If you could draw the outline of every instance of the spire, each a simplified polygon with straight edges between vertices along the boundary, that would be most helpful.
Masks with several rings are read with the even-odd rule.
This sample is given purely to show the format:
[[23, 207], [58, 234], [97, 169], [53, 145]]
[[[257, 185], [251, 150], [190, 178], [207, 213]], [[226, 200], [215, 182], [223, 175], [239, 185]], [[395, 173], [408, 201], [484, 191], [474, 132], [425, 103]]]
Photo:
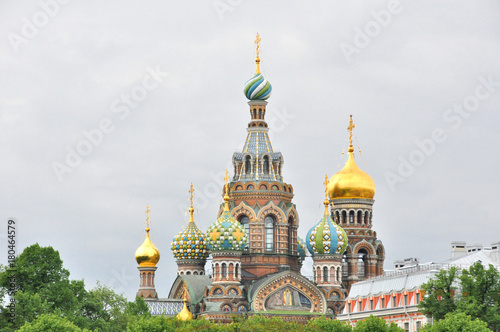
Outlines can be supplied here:
[[193, 317], [192, 313], [188, 310], [187, 305], [187, 296], [188, 292], [187, 285], [186, 281], [184, 281], [183, 286], [183, 303], [184, 301], [183, 309], [177, 314], [176, 318], [184, 321], [193, 319]]
[[229, 189], [229, 185], [228, 181], [229, 179], [228, 170], [226, 169], [224, 180], [225, 180], [224, 200], [225, 201], [224, 206], [224, 212], [229, 212], [229, 194], [228, 196]]
[[190, 218], [189, 222], [191, 223], [192, 221], [194, 224], [194, 220], [193, 213], [194, 215], [193, 200], [193, 195], [194, 191], [193, 184], [191, 183], [189, 192], [190, 194], [190, 209], [189, 207]]
[[254, 43], [256, 44], [256, 60], [255, 58], [256, 66], [256, 70], [255, 74], [260, 74], [260, 69], [259, 64], [260, 66], [259, 49], [260, 45], [259, 44], [261, 40], [261, 39], [258, 33], [257, 34], [256, 39]]
[[352, 118], [352, 115], [350, 115], [350, 119], [349, 126], [347, 128], [350, 133], [349, 140], [350, 143], [348, 151], [350, 153], [354, 152], [352, 141], [352, 138], [353, 130], [355, 127], [355, 125]]

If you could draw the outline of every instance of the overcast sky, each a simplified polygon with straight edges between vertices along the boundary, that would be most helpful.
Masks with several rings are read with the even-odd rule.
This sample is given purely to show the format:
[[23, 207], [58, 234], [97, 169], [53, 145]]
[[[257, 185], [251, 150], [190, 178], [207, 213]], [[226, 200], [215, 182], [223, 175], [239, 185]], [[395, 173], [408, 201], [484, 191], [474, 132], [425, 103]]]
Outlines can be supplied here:
[[[386, 249], [386, 270], [398, 259], [417, 257], [424, 261], [441, 261], [450, 258], [450, 242], [460, 240], [487, 245], [500, 239], [499, 213], [500, 79], [500, 5], [497, 1], [437, 2], [341, 1], [332, 2], [260, 1], [84, 1], [86, 2], [45, 0], [29, 2], [0, 2], [0, 262], [6, 264], [7, 219], [15, 217], [18, 229], [18, 252], [35, 242], [58, 249], [73, 279], [84, 279], [90, 288], [99, 280], [133, 299], [140, 281], [134, 254], [144, 237], [146, 203], [151, 209], [151, 238], [162, 254], [155, 277], [159, 297], [166, 297], [177, 272], [170, 248], [172, 238], [186, 225], [189, 183], [195, 184], [195, 222], [204, 232], [216, 218], [225, 168], [231, 169], [232, 153], [243, 146], [250, 117], [242, 85], [254, 73], [255, 34], [261, 34], [261, 70], [273, 87], [267, 115], [273, 147], [284, 155], [284, 181], [293, 185], [300, 221], [299, 234], [302, 238], [321, 217], [324, 175], [337, 173], [344, 165], [349, 114], [354, 116], [358, 165], [374, 179], [376, 186], [373, 227]], [[311, 274], [311, 260], [304, 263], [303, 274]]]

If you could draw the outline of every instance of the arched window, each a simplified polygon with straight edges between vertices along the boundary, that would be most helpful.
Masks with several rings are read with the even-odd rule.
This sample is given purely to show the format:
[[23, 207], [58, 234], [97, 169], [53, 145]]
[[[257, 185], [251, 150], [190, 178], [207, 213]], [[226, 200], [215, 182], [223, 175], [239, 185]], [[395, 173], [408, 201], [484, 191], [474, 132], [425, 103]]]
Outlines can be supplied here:
[[262, 109], [259, 109], [258, 114], [258, 118], [261, 119], [262, 119]]
[[357, 216], [357, 223], [359, 224], [363, 224], [362, 211], [358, 211]]
[[364, 278], [368, 275], [367, 262], [367, 257], [366, 257], [368, 253], [367, 253], [366, 249], [360, 249], [358, 252], [359, 256], [358, 257], [358, 275], [360, 278]]
[[191, 273], [192, 272], [188, 271], [187, 270], [186, 275], [190, 275]]
[[243, 226], [246, 232], [247, 237], [249, 240], [249, 218], [245, 215], [240, 218], [240, 222]]
[[274, 218], [271, 216], [267, 216], [265, 219], [265, 250], [271, 253], [274, 249]]
[[236, 264], [235, 269], [235, 278], [238, 279], [239, 277], [239, 264]]
[[264, 174], [269, 174], [269, 158], [268, 156], [264, 156], [264, 160], [263, 169]]
[[247, 155], [245, 159], [245, 174], [250, 174], [251, 172], [251, 157]]
[[327, 267], [323, 267], [323, 282], [328, 282], [328, 269]]
[[289, 217], [288, 222], [288, 242], [289, 254], [293, 254], [295, 250], [293, 243], [293, 231], [294, 231], [293, 227], [294, 219], [291, 217]]
[[349, 213], [349, 223], [352, 224], [354, 223], [354, 211], [351, 210]]
[[227, 268], [226, 263], [222, 263], [222, 278], [227, 278]]

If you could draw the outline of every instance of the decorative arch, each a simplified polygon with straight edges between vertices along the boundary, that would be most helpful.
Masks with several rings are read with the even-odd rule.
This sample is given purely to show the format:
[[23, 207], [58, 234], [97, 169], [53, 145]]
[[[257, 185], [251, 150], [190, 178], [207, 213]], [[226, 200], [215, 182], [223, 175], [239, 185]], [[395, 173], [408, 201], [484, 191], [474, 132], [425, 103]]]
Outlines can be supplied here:
[[356, 244], [353, 250], [353, 253], [357, 254], [360, 250], [365, 249], [367, 253], [367, 254], [371, 255], [375, 254], [375, 250], [371, 244], [365, 240], [362, 240], [362, 241]]
[[227, 312], [234, 311], [234, 309], [233, 305], [229, 302], [223, 302], [220, 306], [220, 311], [225, 311]]
[[277, 182], [271, 182], [270, 184], [272, 189], [273, 186], [275, 186], [279, 188], [274, 190], [283, 190], [283, 185], [282, 187], [281, 183]]
[[210, 291], [210, 295], [213, 296], [218, 295], [216, 296], [225, 295], [224, 289], [220, 286], [214, 286]]
[[282, 223], [286, 221], [287, 219], [282, 210], [273, 203], [274, 202], [269, 202], [269, 203], [261, 208], [257, 216], [257, 220], [263, 223], [266, 216], [271, 214], [275, 216], [277, 222]]
[[252, 190], [256, 188], [256, 186], [255, 182], [248, 182], [246, 185], [245, 190]]
[[[241, 289], [235, 286], [231, 286], [226, 289], [226, 294], [224, 295], [237, 296], [241, 296]], [[235, 295], [234, 293], [235, 291]]]
[[[327, 307], [327, 303], [325, 295], [321, 290], [310, 281], [304, 277], [296, 273], [289, 271], [285, 271], [271, 278], [256, 289], [252, 297], [252, 309], [255, 311], [266, 311], [265, 304], [267, 299], [272, 295], [276, 294], [282, 290], [284, 292], [292, 290], [297, 292], [306, 298], [310, 301], [310, 312], [326, 313]], [[287, 301], [286, 296], [283, 301]]]
[[384, 258], [385, 256], [385, 249], [383, 245], [381, 244], [383, 243], [379, 243], [376, 248], [376, 252], [377, 256], [382, 257], [380, 258]]
[[252, 221], [258, 220], [257, 219], [257, 217], [253, 209], [246, 204], [245, 202], [241, 202], [239, 205], [234, 208], [231, 212], [234, 219], [239, 220], [240, 216], [246, 215]]

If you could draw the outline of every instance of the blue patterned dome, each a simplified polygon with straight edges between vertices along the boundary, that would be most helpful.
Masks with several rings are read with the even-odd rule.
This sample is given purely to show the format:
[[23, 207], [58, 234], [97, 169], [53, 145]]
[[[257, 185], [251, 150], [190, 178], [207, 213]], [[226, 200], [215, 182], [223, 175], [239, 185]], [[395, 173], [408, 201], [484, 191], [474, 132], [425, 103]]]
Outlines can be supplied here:
[[304, 260], [306, 256], [306, 244], [304, 240], [299, 237], [297, 237], [297, 251], [302, 261], [303, 260]]
[[224, 196], [225, 203], [224, 204], [224, 210], [220, 217], [208, 228], [206, 235], [208, 245], [211, 252], [224, 251], [242, 251], [246, 246], [248, 241], [245, 229], [239, 222], [232, 217], [229, 211], [229, 198], [226, 188], [226, 193]]
[[191, 259], [206, 260], [209, 254], [205, 237], [201, 230], [200, 231], [194, 222], [193, 216], [194, 208], [191, 206], [189, 210], [190, 214], [190, 219], [188, 225], [178, 234], [174, 237], [171, 248], [176, 259]]
[[338, 225], [334, 222], [328, 212], [328, 200], [325, 200], [325, 213], [321, 220], [312, 228], [309, 231], [306, 238], [307, 248], [312, 255], [321, 254], [343, 254], [347, 248], [348, 240], [346, 232]]
[[257, 73], [250, 79], [245, 83], [244, 92], [247, 99], [252, 100], [267, 100], [270, 96], [272, 91], [272, 87], [269, 81], [260, 73]]

